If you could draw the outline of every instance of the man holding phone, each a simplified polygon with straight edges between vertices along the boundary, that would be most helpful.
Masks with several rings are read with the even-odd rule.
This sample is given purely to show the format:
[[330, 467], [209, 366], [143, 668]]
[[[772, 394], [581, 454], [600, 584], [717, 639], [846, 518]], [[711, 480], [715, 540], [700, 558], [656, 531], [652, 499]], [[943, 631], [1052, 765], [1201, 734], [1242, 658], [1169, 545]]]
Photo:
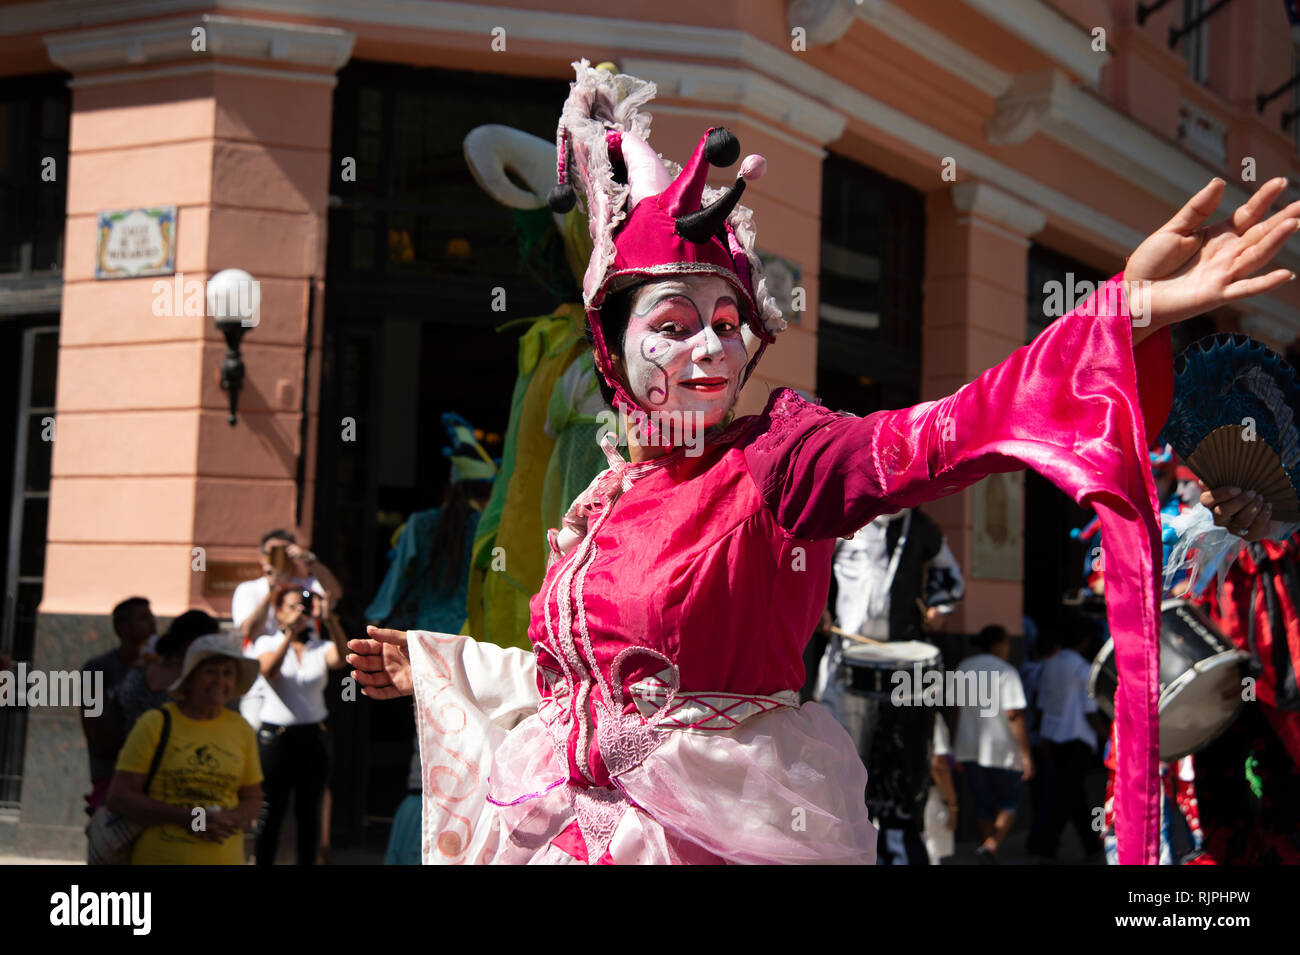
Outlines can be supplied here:
[[[292, 585], [319, 594], [326, 616], [343, 596], [342, 588], [333, 574], [313, 553], [299, 546], [293, 533], [284, 529], [275, 529], [262, 536], [259, 552], [263, 576], [238, 584], [232, 599], [232, 620], [242, 635], [246, 652], [261, 636], [277, 634], [279, 628], [274, 613], [273, 602], [275, 593], [283, 587]], [[241, 703], [241, 713], [256, 730], [261, 721], [260, 712], [266, 689], [265, 681], [259, 678]]]
[[312, 552], [299, 546], [293, 532], [276, 528], [263, 536], [259, 549], [262, 577], [241, 583], [236, 589], [232, 599], [232, 619], [242, 634], [246, 647], [260, 636], [277, 633], [277, 628], [272, 603], [275, 592], [282, 587], [296, 585], [319, 594], [331, 606], [337, 606], [343, 592], [335, 576]]

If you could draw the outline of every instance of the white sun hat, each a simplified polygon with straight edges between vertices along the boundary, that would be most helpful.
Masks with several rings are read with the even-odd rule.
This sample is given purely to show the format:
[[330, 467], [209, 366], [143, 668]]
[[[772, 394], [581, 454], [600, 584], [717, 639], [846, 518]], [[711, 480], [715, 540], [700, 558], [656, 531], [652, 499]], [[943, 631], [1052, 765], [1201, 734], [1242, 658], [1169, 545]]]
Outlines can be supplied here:
[[248, 692], [259, 674], [258, 661], [244, 656], [241, 650], [237, 639], [221, 633], [216, 633], [197, 638], [188, 645], [180, 677], [168, 688], [171, 696], [177, 698], [183, 684], [199, 664], [212, 657], [221, 656], [233, 658], [240, 664], [239, 677], [236, 694], [241, 696]]

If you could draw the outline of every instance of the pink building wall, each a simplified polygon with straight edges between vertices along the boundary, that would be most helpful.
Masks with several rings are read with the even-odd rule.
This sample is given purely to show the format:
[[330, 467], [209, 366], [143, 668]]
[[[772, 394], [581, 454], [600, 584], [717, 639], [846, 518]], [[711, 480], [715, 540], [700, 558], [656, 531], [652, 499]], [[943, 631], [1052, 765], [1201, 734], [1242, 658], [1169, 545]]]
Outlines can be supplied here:
[[[309, 277], [323, 278], [331, 100], [328, 84], [209, 73], [162, 83], [149, 79], [75, 89], [71, 122], [67, 247], [58, 394], [58, 438], [54, 448], [44, 612], [99, 613], [148, 579], [156, 613], [172, 616], [194, 606], [228, 614], [228, 600], [205, 598], [193, 548], [207, 561], [249, 559], [249, 545], [269, 526], [294, 525]], [[178, 206], [177, 269], [186, 283], [203, 281], [224, 268], [243, 267], [261, 283], [260, 323], [245, 335], [241, 351], [248, 370], [239, 403], [239, 426], [230, 428], [218, 371], [226, 345], [209, 316], [154, 315], [158, 277], [96, 281], [93, 269], [96, 211], [159, 204]], [[313, 435], [318, 394], [308, 394], [309, 435]], [[308, 454], [307, 514], [315, 457]], [[319, 320], [313, 354], [319, 355]]]
[[[747, 90], [710, 94], [664, 84], [654, 142], [667, 155], [685, 155], [710, 115], [725, 115], [747, 149], [768, 155], [770, 173], [749, 191], [766, 247], [801, 264], [809, 308], [801, 324], [770, 353], [739, 409], [752, 412], [773, 385], [815, 388], [820, 176], [819, 150], [832, 149], [918, 188], [929, 197], [923, 393], [933, 397], [968, 379], [1019, 344], [1026, 242], [991, 237], [989, 229], [950, 221], [952, 182], [939, 175], [944, 155], [955, 161], [956, 183], [983, 182], [988, 162], [1089, 208], [1121, 228], [1104, 231], [1048, 203], [1032, 237], [1111, 274], [1133, 243], [1173, 213], [1173, 193], [1127, 177], [1113, 156], [1112, 129], [1078, 130], [1078, 141], [1098, 140], [1098, 155], [1039, 132], [1009, 143], [991, 141], [988, 128], [1001, 92], [970, 69], [1009, 79], [1051, 70], [1090, 99], [1166, 148], [1179, 149], [1179, 104], [1186, 102], [1223, 126], [1223, 164], [1198, 161], [1204, 174], [1239, 178], [1242, 158], [1254, 157], [1258, 180], [1297, 170], [1294, 143], [1277, 128], [1287, 96], [1256, 116], [1253, 96], [1289, 77], [1292, 51], [1281, 10], [1236, 4], [1213, 20], [1207, 83], [1191, 82], [1185, 60], [1164, 41], [1182, 8], [1172, 3], [1138, 27], [1132, 3], [1066, 0], [1051, 5], [920, 2], [868, 5], [831, 31], [816, 19], [818, 4], [664, 2], [636, 10], [640, 24], [597, 29], [599, 43], [577, 41], [609, 9], [554, 0], [466, 10], [473, 23], [385, 21], [355, 2], [328, 5], [318, 19], [257, 10], [242, 16], [290, 35], [297, 25], [337, 28], [354, 40], [353, 57], [529, 76], [565, 76], [572, 57], [656, 62], [660, 68], [721, 67], [746, 83], [769, 82], [785, 96], [775, 117]], [[256, 528], [293, 522], [308, 278], [322, 273], [331, 98], [328, 84], [262, 75], [196, 73], [163, 83], [148, 76], [185, 56], [145, 64], [138, 80], [86, 86], [84, 80], [127, 70], [127, 64], [76, 74], [60, 386], [60, 442], [56, 450], [45, 607], [52, 612], [92, 612], [143, 575], [157, 582], [160, 611], [223, 604], [204, 599], [189, 562], [191, 547], [205, 547], [209, 559], [249, 559]], [[149, 315], [149, 281], [95, 282], [88, 271], [95, 210], [166, 200], [180, 205], [179, 269], [198, 280], [223, 267], [252, 264], [264, 287], [263, 325], [244, 339], [249, 385], [241, 399], [242, 428], [226, 429], [214, 376], [223, 345], [210, 324]], [[1005, 584], [975, 579], [959, 627], [998, 612], [1000, 623], [1019, 624]], [[970, 527], [969, 494], [938, 508], [961, 553]], [[10, 34], [1, 44], [23, 70], [40, 58], [33, 38]], [[823, 38], [791, 52], [791, 10], [798, 7]], [[1106, 30], [1106, 51], [1070, 58], [1058, 50], [1084, 43], [1095, 26]], [[810, 105], [843, 116], [819, 137], [803, 122]], [[941, 135], [943, 146], [916, 140], [899, 115]], [[487, 29], [496, 23], [506, 30], [508, 50], [492, 53]], [[1011, 19], [1019, 10], [1044, 34], [1027, 37]], [[1255, 332], [1289, 344], [1277, 318]], [[1276, 294], [1274, 312], [1300, 304], [1295, 290]], [[718, 52], [691, 38], [717, 30]], [[238, 57], [214, 56], [206, 63], [251, 66]], [[556, 39], [567, 22], [576, 24], [573, 43]], [[961, 57], [948, 60], [936, 44], [958, 47]], [[307, 448], [309, 499], [315, 453]], [[39, 42], [55, 50], [59, 30]], [[1062, 109], [1052, 94], [1041, 109]], [[309, 417], [319, 397], [308, 388]]]
[[[1139, 27], [1131, 0], [879, 0], [865, 4], [734, 0], [705, 4], [672, 0], [620, 10], [583, 0], [413, 5], [326, 0], [318, 17], [292, 16], [249, 0], [214, 17], [203, 4], [143, 19], [136, 4], [105, 1], [7, 4], [0, 25], [0, 75], [66, 70], [74, 82], [57, 422], [39, 656], [108, 646], [106, 611], [124, 595], [146, 589], [162, 617], [196, 606], [224, 615], [229, 601], [204, 597], [192, 550], [203, 547], [207, 561], [250, 561], [263, 529], [295, 523], [298, 455], [307, 462], [302, 514], [312, 514], [324, 283], [333, 73], [351, 58], [530, 77], [565, 78], [579, 56], [651, 72], [663, 88], [655, 107], [655, 147], [668, 157], [685, 157], [712, 118], [736, 129], [744, 150], [766, 154], [770, 173], [748, 189], [763, 248], [801, 264], [809, 309], [767, 357], [741, 400], [740, 412], [755, 411], [771, 386], [816, 389], [822, 154], [831, 150], [905, 183], [926, 196], [922, 398], [947, 393], [1021, 345], [1025, 332], [1026, 256], [1036, 242], [1109, 275], [1122, 270], [1125, 255], [1212, 175], [1223, 175], [1238, 201], [1271, 175], [1300, 176], [1294, 140], [1279, 127], [1290, 93], [1257, 114], [1254, 99], [1291, 77], [1294, 40], [1279, 3], [1233, 3], [1212, 20], [1208, 80], [1198, 85], [1164, 39], [1182, 7], [1172, 2]], [[96, 212], [162, 202], [179, 206], [177, 270], [200, 282], [222, 268], [243, 267], [263, 283], [261, 322], [241, 343], [248, 372], [236, 429], [225, 424], [226, 400], [215, 379], [225, 345], [209, 319], [153, 316], [153, 279], [96, 281], [92, 269]], [[968, 597], [949, 629], [971, 630], [996, 621], [1019, 633], [1023, 584], [981, 575], [973, 560], [973, 497], [968, 491], [931, 506], [968, 575]], [[1292, 285], [1259, 302], [1215, 316], [1282, 349], [1296, 339], [1300, 290]], [[1180, 138], [1180, 106], [1185, 103], [1221, 129], [1222, 159], [1206, 159]], [[34, 804], [24, 808], [44, 835], [75, 829], [75, 817]], [[76, 726], [50, 727], [42, 749], [79, 755]], [[201, 57], [188, 50], [189, 30], [202, 23], [214, 45]], [[808, 31], [807, 49], [792, 51], [792, 16]], [[315, 321], [308, 323], [308, 285], [318, 279]], [[63, 771], [56, 760], [35, 775], [47, 785]], [[1088, 48], [1093, 27], [1105, 29], [1106, 50]], [[494, 26], [506, 29], [507, 50], [491, 50]], [[308, 447], [300, 448], [305, 377]], [[1254, 159], [1255, 182], [1242, 182], [1243, 159]], [[1294, 241], [1280, 264], [1300, 268]], [[956, 178], [942, 176], [944, 158], [955, 162]]]

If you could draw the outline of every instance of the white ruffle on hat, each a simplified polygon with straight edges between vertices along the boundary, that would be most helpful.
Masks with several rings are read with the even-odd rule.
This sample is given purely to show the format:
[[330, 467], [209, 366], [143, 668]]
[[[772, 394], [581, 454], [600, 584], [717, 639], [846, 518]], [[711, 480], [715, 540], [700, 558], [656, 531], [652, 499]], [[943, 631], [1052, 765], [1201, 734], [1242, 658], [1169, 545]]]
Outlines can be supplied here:
[[199, 664], [212, 657], [223, 656], [233, 658], [240, 664], [239, 679], [236, 689], [236, 695], [241, 696], [247, 693], [256, 679], [260, 669], [257, 661], [243, 655], [237, 638], [233, 638], [225, 634], [217, 633], [197, 638], [188, 645], [180, 677], [167, 689], [173, 698], [178, 698], [182, 686]]

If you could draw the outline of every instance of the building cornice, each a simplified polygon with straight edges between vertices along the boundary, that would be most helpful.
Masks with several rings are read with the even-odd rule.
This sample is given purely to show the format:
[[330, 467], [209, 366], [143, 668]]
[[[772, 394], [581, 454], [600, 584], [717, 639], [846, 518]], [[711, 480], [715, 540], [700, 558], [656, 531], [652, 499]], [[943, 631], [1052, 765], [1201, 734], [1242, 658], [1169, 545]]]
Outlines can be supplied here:
[[[741, 31], [433, 0], [63, 0], [57, 3], [26, 3], [0, 8], [0, 35], [13, 35], [201, 9], [250, 12], [488, 36], [493, 27], [508, 23], [509, 37], [554, 43], [575, 51], [665, 54], [737, 62], [932, 157], [961, 156], [961, 178], [983, 180], [1045, 212], [1069, 220], [1092, 235], [1096, 243], [1120, 256], [1132, 250], [1146, 234], [1049, 186], [827, 74], [788, 49], [769, 45]], [[1086, 90], [1049, 80], [1039, 88], [1048, 101], [1038, 111], [1041, 132], [1079, 156], [1178, 208], [1215, 173]], [[913, 28], [903, 34], [913, 50], [940, 69], [954, 68], [944, 61], [952, 46], [938, 43], [934, 32]], [[1001, 88], [999, 74], [990, 67], [975, 73], [977, 87], [1001, 94], [1014, 86], [1024, 98], [1032, 91], [1032, 81]], [[901, 19], [897, 4], [866, 0], [863, 15]], [[1091, 51], [1086, 33], [1054, 12], [1050, 15], [1063, 21], [1099, 65], [1105, 57]], [[1006, 11], [1048, 9], [1034, 0], [1007, 0]], [[1286, 250], [1277, 256], [1280, 265], [1300, 272], [1300, 255]], [[1005, 117], [999, 123], [1031, 136], [1030, 120]], [[1225, 199], [1236, 206], [1248, 195], [1230, 182]], [[995, 0], [967, 0], [984, 13]], [[1055, 50], [1054, 63], [1065, 57], [1068, 65], [1077, 55]], [[1022, 98], [1015, 106], [1034, 113], [1030, 100]], [[968, 52], [963, 71], [980, 58]]]
[[1023, 202], [985, 182], [960, 182], [953, 185], [951, 195], [955, 209], [966, 217], [977, 217], [1001, 226], [1018, 237], [1024, 238], [1034, 235], [1043, 229], [1046, 223], [1046, 215], [1042, 210]]
[[751, 70], [678, 61], [654, 60], [628, 56], [619, 65], [623, 71], [655, 83], [661, 96], [737, 106], [754, 112], [799, 133], [819, 146], [837, 139], [843, 134], [848, 119], [842, 113]]
[[[906, 13], [899, 5], [882, 0], [787, 0], [787, 24], [791, 29], [804, 28], [809, 45], [829, 45], [841, 39], [856, 20], [864, 20], [907, 47], [947, 48], [941, 65], [995, 96], [1000, 71], [928, 25]], [[1041, 53], [1062, 68], [1080, 77], [1088, 84], [1095, 86], [1111, 54], [1092, 50], [1090, 34], [1040, 0], [964, 0], [968, 6]]]
[[1080, 77], [1091, 87], [1099, 83], [1102, 69], [1111, 57], [1109, 52], [1092, 50], [1092, 35], [1042, 0], [962, 0], [966, 5], [1017, 37], [1069, 72]]
[[[74, 75], [128, 66], [139, 66], [214, 56], [335, 70], [348, 62], [356, 37], [349, 31], [327, 27], [249, 19], [202, 13], [196, 17], [87, 29], [44, 36], [51, 62]], [[203, 49], [196, 51], [195, 29], [203, 29]]]

